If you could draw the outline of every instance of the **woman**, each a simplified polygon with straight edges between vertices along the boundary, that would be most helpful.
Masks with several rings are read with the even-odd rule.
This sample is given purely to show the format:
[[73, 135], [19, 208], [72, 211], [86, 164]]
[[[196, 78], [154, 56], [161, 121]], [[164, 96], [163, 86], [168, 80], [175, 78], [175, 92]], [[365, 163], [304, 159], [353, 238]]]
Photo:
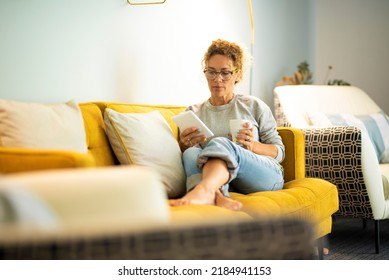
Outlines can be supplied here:
[[[194, 204], [207, 204], [219, 206], [234, 210], [240, 210], [243, 205], [239, 202], [229, 198], [229, 190], [246, 194], [261, 191], [280, 190], [283, 185], [283, 170], [280, 164], [284, 157], [284, 146], [276, 128], [276, 122], [269, 107], [261, 100], [252, 96], [234, 94], [234, 87], [242, 78], [243, 71], [244, 53], [241, 47], [234, 43], [219, 39], [212, 42], [204, 56], [203, 62], [204, 72], [211, 95], [209, 99], [199, 104], [190, 106], [186, 110], [192, 110], [213, 132], [215, 136], [210, 139], [206, 139], [204, 134], [200, 133], [195, 127], [186, 129], [180, 133], [179, 145], [183, 153], [183, 162], [187, 178], [187, 194], [180, 199], [170, 200], [170, 206], [176, 206]], [[229, 134], [229, 119], [245, 119], [249, 120], [239, 132], [234, 143]]]

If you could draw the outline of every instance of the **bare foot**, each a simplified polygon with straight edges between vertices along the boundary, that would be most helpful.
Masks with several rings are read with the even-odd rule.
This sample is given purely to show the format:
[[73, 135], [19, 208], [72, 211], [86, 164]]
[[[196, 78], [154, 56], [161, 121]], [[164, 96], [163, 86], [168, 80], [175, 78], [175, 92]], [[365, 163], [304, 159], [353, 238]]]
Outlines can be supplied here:
[[231, 210], [238, 211], [242, 208], [242, 203], [238, 201], [232, 199], [223, 195], [220, 191], [217, 191], [216, 194], [215, 204], [218, 206], [226, 208]]
[[200, 185], [199, 185], [189, 192], [183, 197], [179, 199], [175, 199], [169, 200], [169, 205], [172, 206], [196, 205], [214, 205], [236, 211], [239, 211], [242, 207], [242, 203], [239, 202], [230, 198], [226, 197], [218, 190], [210, 192]]
[[169, 204], [170, 206], [174, 206], [193, 205], [191, 204], [200, 205], [215, 205], [215, 192], [213, 191], [209, 191], [205, 188], [200, 185], [197, 185], [196, 187], [189, 192], [183, 197], [179, 199], [169, 200]]

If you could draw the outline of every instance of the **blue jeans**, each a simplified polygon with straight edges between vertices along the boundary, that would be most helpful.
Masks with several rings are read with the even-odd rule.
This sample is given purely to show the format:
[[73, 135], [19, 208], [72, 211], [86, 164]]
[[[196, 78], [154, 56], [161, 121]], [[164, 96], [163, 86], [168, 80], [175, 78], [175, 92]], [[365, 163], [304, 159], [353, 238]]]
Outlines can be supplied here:
[[202, 178], [202, 168], [209, 158], [218, 158], [224, 160], [227, 164], [230, 175], [230, 179], [224, 186], [220, 186], [224, 195], [227, 196], [229, 191], [237, 192], [245, 194], [262, 191], [272, 191], [282, 189], [284, 183], [283, 176], [283, 168], [276, 160], [268, 156], [258, 155], [236, 144], [227, 138], [223, 137], [217, 137], [210, 140], [206, 147], [202, 148], [197, 146], [189, 148], [183, 153], [183, 162], [187, 178], [186, 185], [188, 191], [197, 185]]

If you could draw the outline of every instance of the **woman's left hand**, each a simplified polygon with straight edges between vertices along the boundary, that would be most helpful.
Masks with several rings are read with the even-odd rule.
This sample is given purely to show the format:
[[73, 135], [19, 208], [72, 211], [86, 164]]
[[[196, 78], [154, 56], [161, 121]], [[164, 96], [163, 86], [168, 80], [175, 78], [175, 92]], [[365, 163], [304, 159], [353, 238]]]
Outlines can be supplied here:
[[255, 140], [253, 136], [253, 130], [254, 129], [250, 128], [250, 123], [244, 123], [243, 126], [244, 128], [240, 130], [236, 137], [238, 143], [242, 144], [247, 150], [253, 151]]

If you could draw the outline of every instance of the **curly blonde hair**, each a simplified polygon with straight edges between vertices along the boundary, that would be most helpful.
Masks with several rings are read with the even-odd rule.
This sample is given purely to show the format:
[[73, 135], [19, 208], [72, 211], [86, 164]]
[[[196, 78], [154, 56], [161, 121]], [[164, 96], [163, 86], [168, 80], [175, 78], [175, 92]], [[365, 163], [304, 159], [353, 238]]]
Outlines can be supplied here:
[[244, 52], [244, 51], [238, 44], [221, 39], [218, 39], [214, 41], [213, 40], [211, 45], [208, 48], [204, 56], [202, 63], [204, 69], [206, 68], [206, 64], [213, 55], [224, 55], [231, 59], [235, 68], [237, 72], [237, 78], [235, 84], [242, 80], [243, 76]]

